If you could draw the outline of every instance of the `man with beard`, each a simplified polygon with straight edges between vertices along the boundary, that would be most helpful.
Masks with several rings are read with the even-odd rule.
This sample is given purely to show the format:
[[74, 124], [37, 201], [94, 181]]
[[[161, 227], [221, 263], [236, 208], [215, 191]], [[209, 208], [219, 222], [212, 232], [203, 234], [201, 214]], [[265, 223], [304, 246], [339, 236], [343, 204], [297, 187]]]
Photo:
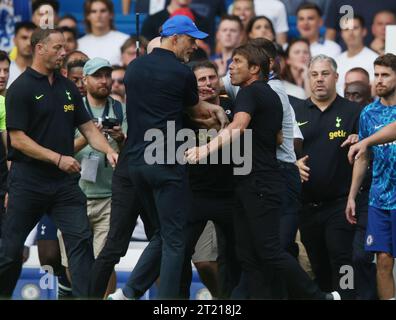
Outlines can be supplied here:
[[0, 296], [11, 297], [21, 270], [20, 258], [26, 237], [40, 219], [44, 213], [48, 214], [63, 233], [73, 280], [73, 295], [80, 297], [87, 296], [89, 290], [87, 275], [90, 271], [93, 263], [92, 236], [86, 212], [86, 199], [78, 185], [80, 165], [74, 157], [74, 133], [76, 126], [94, 148], [106, 154], [109, 164], [114, 166], [118, 156], [92, 122], [84, 107], [80, 94], [74, 84], [56, 71], [60, 66], [65, 55], [65, 42], [63, 34], [57, 29], [37, 29], [32, 36], [31, 43], [33, 50], [33, 64], [11, 86], [7, 92], [6, 101], [9, 160], [12, 161], [9, 177], [9, 200], [3, 228], [3, 236], [0, 251]]
[[[366, 151], [368, 146], [373, 146], [370, 150], [373, 155], [373, 174], [369, 199], [368, 219], [365, 250], [376, 253], [377, 263], [377, 290], [380, 299], [395, 299], [395, 291], [393, 271], [396, 243], [396, 174], [394, 169], [396, 162], [395, 154], [396, 150], [396, 145], [393, 141], [396, 137], [395, 133], [396, 107], [396, 56], [392, 54], [387, 54], [376, 59], [374, 63], [375, 77], [374, 81], [377, 94], [379, 98], [364, 109], [360, 115], [359, 138], [363, 140], [356, 145], [352, 146], [348, 156], [350, 160], [355, 156], [355, 161], [353, 171], [353, 177], [346, 210], [347, 218], [350, 223], [356, 224], [355, 209], [355, 199], [364, 177], [368, 165], [369, 157]], [[393, 124], [375, 134], [378, 130], [392, 122]]]

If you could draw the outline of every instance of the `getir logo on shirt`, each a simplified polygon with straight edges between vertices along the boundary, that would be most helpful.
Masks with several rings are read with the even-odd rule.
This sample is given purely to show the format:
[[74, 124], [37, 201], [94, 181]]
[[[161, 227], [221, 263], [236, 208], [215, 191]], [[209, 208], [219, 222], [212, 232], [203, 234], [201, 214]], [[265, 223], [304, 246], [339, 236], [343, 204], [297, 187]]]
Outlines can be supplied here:
[[332, 140], [336, 138], [345, 138], [347, 133], [347, 132], [343, 130], [339, 130], [337, 131], [329, 132], [329, 140]]
[[75, 107], [74, 108], [74, 104], [70, 104], [68, 105], [64, 105], [64, 112], [69, 112], [69, 111], [73, 112]]

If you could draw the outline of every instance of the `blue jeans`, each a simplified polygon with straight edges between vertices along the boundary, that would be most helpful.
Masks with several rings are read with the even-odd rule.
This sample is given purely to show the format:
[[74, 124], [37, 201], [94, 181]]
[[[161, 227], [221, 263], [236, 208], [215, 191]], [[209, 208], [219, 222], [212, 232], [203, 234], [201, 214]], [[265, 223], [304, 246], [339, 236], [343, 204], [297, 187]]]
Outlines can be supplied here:
[[92, 235], [86, 209], [86, 198], [78, 185], [79, 175], [69, 175], [57, 178], [46, 177], [30, 163], [23, 163], [13, 162], [9, 175], [9, 198], [7, 212], [4, 219], [2, 244], [0, 250], [0, 296], [11, 297], [21, 271], [22, 265], [21, 260], [24, 242], [27, 236], [41, 218], [45, 211], [54, 222], [56, 226], [62, 232], [69, 261], [71, 276], [73, 280], [73, 295], [77, 297], [88, 297], [89, 280], [87, 276], [90, 272], [94, 260], [92, 242]]

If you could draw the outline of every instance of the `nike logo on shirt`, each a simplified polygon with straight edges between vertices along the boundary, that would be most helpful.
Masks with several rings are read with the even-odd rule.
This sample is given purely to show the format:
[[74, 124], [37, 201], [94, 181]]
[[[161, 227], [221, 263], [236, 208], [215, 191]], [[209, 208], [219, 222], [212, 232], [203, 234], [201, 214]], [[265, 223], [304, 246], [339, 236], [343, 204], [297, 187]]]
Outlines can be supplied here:
[[310, 121], [305, 121], [307, 122], [299, 122], [297, 123], [299, 127], [304, 125], [308, 123]]
[[41, 98], [45, 95], [41, 94], [43, 95], [35, 96], [36, 101], [37, 100], [41, 99]]

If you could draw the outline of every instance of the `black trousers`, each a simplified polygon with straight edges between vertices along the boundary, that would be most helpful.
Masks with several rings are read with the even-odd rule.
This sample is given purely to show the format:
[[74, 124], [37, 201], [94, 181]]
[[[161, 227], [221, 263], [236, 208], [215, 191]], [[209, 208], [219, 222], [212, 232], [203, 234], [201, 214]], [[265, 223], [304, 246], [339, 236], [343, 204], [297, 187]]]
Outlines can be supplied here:
[[314, 204], [307, 204], [303, 205], [300, 215], [300, 224], [301, 240], [305, 247], [319, 286], [323, 291], [331, 291], [335, 290], [339, 292], [343, 299], [355, 299], [355, 290], [347, 288], [342, 289], [340, 280], [345, 274], [340, 272], [342, 266], [353, 266], [352, 255], [352, 246], [354, 234], [354, 227], [346, 221], [345, 212], [347, 198], [342, 198], [330, 202]]
[[140, 200], [137, 195], [136, 185], [132, 181], [129, 176], [119, 175], [116, 170], [112, 179], [112, 198], [110, 222], [110, 226], [106, 242], [102, 250], [95, 261], [92, 268], [91, 275], [91, 286], [90, 291], [92, 297], [103, 298], [112, 272], [114, 267], [127, 252], [132, 234], [135, 228], [138, 216], [140, 215], [144, 224], [146, 234], [149, 240], [154, 232], [154, 227], [143, 208]]
[[195, 246], [199, 238], [203, 231], [208, 220], [212, 220], [215, 224], [218, 241], [219, 255], [218, 253], [219, 273], [219, 298], [224, 299], [229, 298], [233, 289], [239, 281], [240, 273], [240, 268], [239, 263], [236, 257], [235, 246], [235, 238], [233, 220], [233, 215], [234, 197], [211, 195], [204, 193], [193, 192], [192, 199], [191, 214], [188, 218], [186, 229], [186, 254], [184, 264], [181, 286], [181, 296], [184, 298], [189, 298], [189, 294], [192, 276], [191, 263], [191, 256], [193, 255]]
[[[279, 174], [274, 173], [270, 175], [260, 174], [252, 174], [240, 181], [236, 188], [235, 225], [237, 248], [237, 254], [242, 266], [244, 276], [247, 282], [248, 297], [252, 299], [263, 299], [271, 297], [269, 290], [271, 281], [275, 271], [285, 279], [294, 297], [304, 299], [325, 299], [325, 295], [303, 270], [295, 259], [281, 247], [280, 236], [280, 218], [282, 202], [281, 196], [284, 191], [284, 182]], [[264, 281], [257, 281], [259, 275]]]
[[186, 167], [182, 165], [129, 165], [130, 178], [139, 186], [138, 195], [150, 219], [157, 228], [139, 259], [128, 281], [128, 287], [133, 288], [132, 292], [126, 292], [127, 296], [134, 296], [150, 288], [160, 271], [160, 281], [157, 297], [163, 299], [171, 299], [180, 297], [180, 288], [185, 252], [185, 228], [190, 209], [190, 195]]
[[31, 164], [13, 162], [9, 175], [9, 201], [2, 232], [2, 242], [0, 250], [0, 296], [11, 297], [21, 271], [22, 265], [21, 257], [25, 240], [28, 235], [41, 218], [44, 212], [50, 216], [57, 228], [61, 230], [64, 239], [66, 251], [68, 257], [73, 285], [73, 295], [77, 297], [88, 297], [89, 291], [89, 281], [88, 277], [94, 260], [92, 242], [92, 235], [86, 209], [86, 198], [78, 185], [80, 175], [74, 175], [57, 178], [46, 178]]

